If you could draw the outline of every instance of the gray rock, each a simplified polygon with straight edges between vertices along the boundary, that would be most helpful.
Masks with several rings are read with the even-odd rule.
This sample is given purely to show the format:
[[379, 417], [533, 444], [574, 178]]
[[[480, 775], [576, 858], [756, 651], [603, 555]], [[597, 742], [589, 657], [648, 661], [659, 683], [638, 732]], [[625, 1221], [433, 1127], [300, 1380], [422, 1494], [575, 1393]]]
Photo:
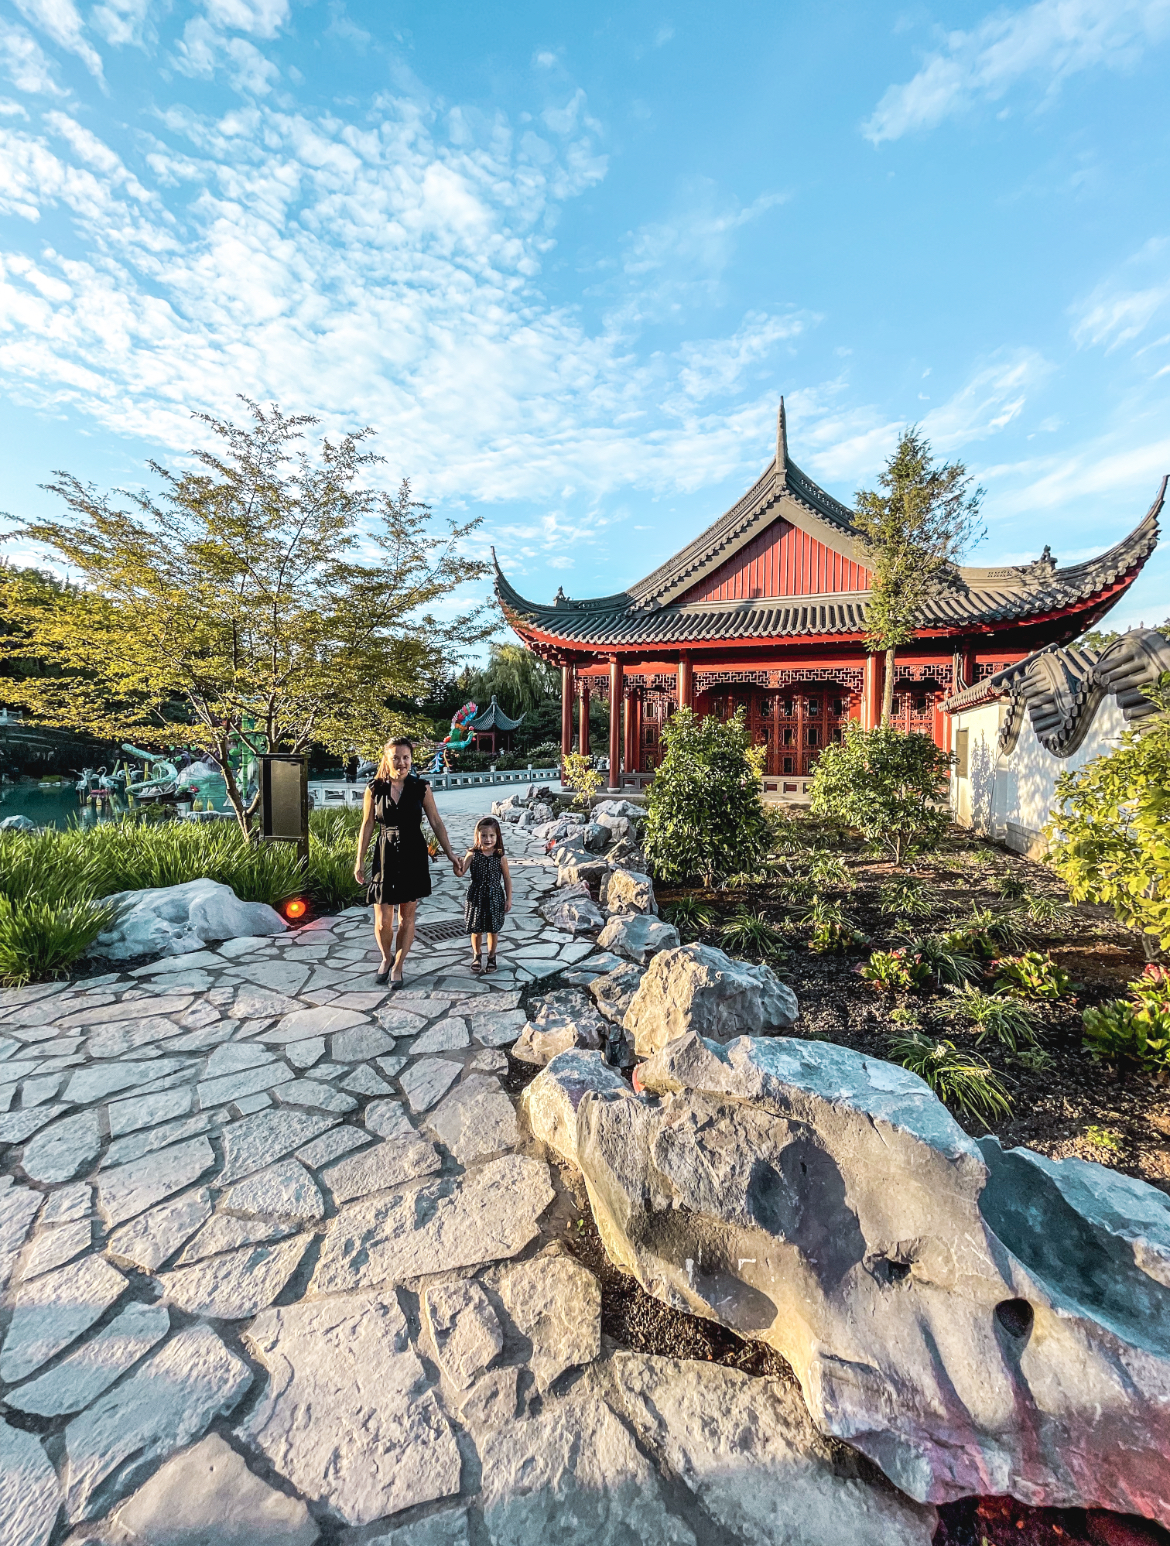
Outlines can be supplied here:
[[588, 897], [577, 894], [564, 897], [555, 892], [542, 909], [543, 915], [552, 928], [577, 936], [597, 934], [605, 926], [606, 918], [599, 906]]
[[229, 1124], [223, 1129], [224, 1163], [218, 1179], [221, 1185], [226, 1185], [284, 1156], [337, 1125], [337, 1117], [309, 1111], [277, 1110], [261, 1112]]
[[671, 1474], [680, 1478], [728, 1539], [750, 1546], [770, 1546], [776, 1542], [798, 1542], [807, 1546], [930, 1546], [938, 1522], [934, 1508], [910, 1503], [892, 1488], [863, 1479], [856, 1458], [831, 1443], [815, 1430], [797, 1389], [773, 1379], [760, 1379], [717, 1364], [617, 1352], [611, 1362], [618, 1403], [646, 1452], [657, 1456]]
[[296, 998], [290, 997], [285, 993], [250, 983], [243, 983], [237, 992], [231, 1007], [232, 1017], [239, 1021], [268, 1019], [294, 1012], [302, 1008]]
[[535, 1137], [571, 1164], [578, 1165], [577, 1138], [577, 1111], [586, 1094], [604, 1095], [611, 1092], [623, 1097], [630, 1095], [630, 1089], [618, 1072], [606, 1064], [600, 1051], [570, 1050], [559, 1054], [525, 1087], [521, 1095], [520, 1107]]
[[326, 1505], [350, 1525], [364, 1525], [399, 1510], [453, 1494], [459, 1491], [461, 1464], [458, 1447], [432, 1391], [426, 1389], [423, 1365], [410, 1347], [406, 1322], [393, 1296], [366, 1293], [265, 1311], [245, 1336], [271, 1374], [265, 1393], [241, 1432], [305, 1498]]
[[413, 1186], [348, 1205], [329, 1224], [312, 1286], [316, 1293], [330, 1293], [390, 1281], [401, 1282], [433, 1273], [451, 1271], [517, 1255], [538, 1233], [537, 1220], [553, 1197], [546, 1164], [530, 1157], [511, 1155], [488, 1163], [464, 1175]]
[[479, 1073], [469, 1075], [449, 1093], [427, 1118], [430, 1126], [461, 1165], [468, 1166], [491, 1155], [514, 1149], [521, 1140], [513, 1105], [495, 1078]]
[[126, 1164], [98, 1173], [97, 1188], [99, 1206], [111, 1228], [144, 1211], [156, 1203], [198, 1180], [216, 1161], [206, 1137], [198, 1137]]
[[529, 1342], [531, 1350], [527, 1357], [539, 1391], [545, 1392], [566, 1369], [592, 1363], [600, 1354], [601, 1295], [599, 1282], [587, 1268], [567, 1254], [547, 1254], [498, 1271], [493, 1275], [501, 1300], [518, 1331]]
[[471, 1546], [467, 1509], [446, 1510], [372, 1538], [365, 1546]]
[[403, 1137], [412, 1138], [416, 1135], [416, 1131], [410, 1120], [402, 1101], [396, 1097], [374, 1102], [367, 1106], [363, 1115], [363, 1120], [370, 1133], [375, 1133], [383, 1137]]
[[70, 1179], [80, 1171], [89, 1169], [100, 1151], [102, 1136], [97, 1112], [83, 1112], [62, 1119], [41, 1131], [26, 1145], [22, 1159], [23, 1168], [31, 1179], [47, 1183], [63, 1182]]
[[435, 1350], [436, 1358], [444, 1375], [457, 1390], [466, 1390], [491, 1363], [503, 1348], [503, 1335], [498, 1318], [483, 1287], [474, 1280], [459, 1280], [430, 1286], [422, 1296], [423, 1313]]
[[109, 1168], [126, 1164], [147, 1154], [208, 1131], [211, 1125], [211, 1117], [204, 1112], [190, 1117], [163, 1123], [156, 1127], [140, 1129], [110, 1143], [103, 1158], [103, 1167]]
[[294, 1273], [312, 1236], [303, 1235], [280, 1242], [251, 1245], [161, 1274], [159, 1281], [169, 1301], [188, 1313], [216, 1319], [234, 1320], [250, 1318], [273, 1303]]
[[188, 1086], [136, 1097], [109, 1104], [108, 1111], [111, 1136], [115, 1137], [145, 1127], [152, 1127], [161, 1122], [189, 1114], [194, 1106], [194, 1091]]
[[231, 1102], [293, 1082], [295, 1077], [290, 1069], [281, 1061], [272, 1061], [262, 1066], [200, 1082], [198, 1086], [198, 1097], [201, 1108], [206, 1109], [216, 1105]]
[[297, 1071], [303, 1071], [319, 1061], [325, 1055], [325, 1042], [323, 1037], [312, 1037], [291, 1043], [284, 1048], [284, 1057]]
[[426, 1017], [398, 1007], [392, 1003], [382, 1007], [376, 1011], [376, 1019], [391, 1036], [403, 1036], [416, 1034], [423, 1029], [426, 1023]]
[[342, 1032], [332, 1037], [332, 1056], [337, 1062], [354, 1063], [392, 1052], [394, 1047], [394, 1037], [379, 1026], [366, 1025]]
[[412, 1111], [421, 1112], [430, 1109], [442, 1096], [459, 1075], [461, 1070], [458, 1063], [438, 1057], [429, 1057], [412, 1064], [402, 1074], [400, 1083]]
[[109, 1324], [45, 1374], [7, 1393], [6, 1404], [25, 1413], [50, 1418], [84, 1409], [164, 1338], [170, 1329], [169, 1314], [163, 1306], [131, 1302]]
[[282, 933], [287, 927], [286, 921], [267, 904], [241, 902], [229, 886], [203, 878], [168, 887], [119, 893], [104, 900], [117, 906], [118, 912], [112, 927], [99, 935], [87, 954], [98, 954], [117, 961], [145, 955], [168, 956], [198, 951], [205, 941]]
[[296, 1232], [297, 1225], [265, 1218], [239, 1218], [218, 1214], [212, 1217], [178, 1256], [176, 1266], [183, 1266], [248, 1245], [260, 1244], [282, 1239]]
[[204, 1071], [204, 1078], [210, 1079], [263, 1065], [273, 1065], [277, 1062], [274, 1054], [265, 1047], [253, 1042], [229, 1042], [215, 1047], [208, 1059]]
[[302, 1166], [292, 1159], [286, 1159], [266, 1168], [233, 1185], [221, 1198], [220, 1206], [227, 1211], [248, 1216], [261, 1215], [295, 1223], [308, 1223], [324, 1217], [324, 1203], [318, 1188]]
[[60, 1508], [61, 1494], [56, 1475], [38, 1439], [33, 1435], [0, 1421], [0, 1521], [3, 1527], [4, 1546], [47, 1546]]
[[351, 1028], [368, 1026], [368, 1016], [354, 1010], [323, 1005], [310, 1008], [299, 1008], [284, 1015], [274, 1027], [264, 1033], [262, 1039], [265, 1043], [281, 1045], [342, 1032]]
[[621, 819], [636, 821], [644, 819], [647, 813], [646, 808], [628, 800], [619, 799], [599, 802], [593, 809], [592, 816], [595, 821], [615, 821]]
[[57, 1188], [47, 1198], [41, 1221], [45, 1224], [57, 1224], [79, 1220], [91, 1215], [92, 1189], [87, 1183], [79, 1182]]
[[175, 1253], [210, 1217], [212, 1210], [209, 1193], [205, 1187], [155, 1209], [116, 1230], [107, 1241], [107, 1253], [114, 1261], [152, 1273]]
[[713, 946], [695, 943], [658, 954], [650, 964], [624, 1018], [624, 1027], [633, 1036], [635, 1053], [645, 1058], [660, 1050], [669, 1041], [690, 1032], [723, 1040], [771, 1034], [792, 1028], [800, 1014], [795, 994], [766, 966], [734, 960]]
[[[304, 1107], [312, 1107], [325, 1111], [343, 1114], [356, 1109], [358, 1101], [347, 1093], [335, 1089], [321, 1079], [302, 1078], [280, 1085], [278, 1093], [282, 1103]], [[328, 1066], [322, 1066], [317, 1073], [329, 1074]]]
[[323, 1170], [322, 1178], [338, 1205], [398, 1186], [441, 1169], [442, 1161], [437, 1149], [409, 1129], [409, 1135], [390, 1137]]
[[557, 1054], [574, 1048], [597, 1049], [603, 1042], [607, 1033], [605, 1023], [586, 994], [577, 989], [563, 989], [532, 1001], [529, 1006], [530, 1017], [513, 1049], [513, 1056], [518, 1060], [544, 1066]]
[[593, 978], [588, 985], [587, 990], [603, 1016], [613, 1024], [621, 1026], [645, 973], [645, 969], [633, 962], [623, 962], [619, 967]]
[[66, 1427], [64, 1481], [69, 1517], [73, 1522], [89, 1516], [95, 1492], [107, 1479], [118, 1475], [117, 1490], [138, 1480], [152, 1465], [200, 1437], [214, 1418], [235, 1408], [253, 1379], [247, 1365], [226, 1347], [209, 1327], [196, 1324], [181, 1331]]
[[609, 873], [604, 903], [612, 915], [658, 914], [658, 910], [652, 881], [649, 875], [628, 869], [616, 868]]
[[496, 1048], [482, 1048], [473, 1052], [466, 1062], [465, 1067], [468, 1073], [484, 1073], [498, 1075], [506, 1074], [509, 1066], [506, 1054]]
[[575, 855], [570, 853], [567, 862], [559, 862], [557, 880], [558, 888], [574, 888], [582, 884], [596, 886], [609, 869], [604, 860], [583, 854]]
[[359, 1065], [353, 1072], [346, 1075], [341, 1082], [343, 1088], [350, 1093], [361, 1096], [387, 1096], [390, 1092], [390, 1086], [366, 1065]]
[[99, 1319], [126, 1288], [126, 1279], [100, 1256], [90, 1256], [80, 1263], [22, 1284], [14, 1295], [11, 1318], [0, 1355], [0, 1379], [11, 1383], [24, 1378], [66, 1347]]
[[299, 1159], [305, 1164], [316, 1169], [368, 1142], [370, 1136], [360, 1129], [352, 1127], [337, 1127], [313, 1140], [296, 1151]]
[[189, 1451], [168, 1461], [115, 1515], [116, 1524], [144, 1546], [313, 1546], [320, 1533], [302, 1500], [287, 1497], [252, 1474], [241, 1457], [218, 1434], [209, 1435]]
[[599, 948], [611, 951], [631, 961], [646, 964], [659, 952], [677, 948], [681, 940], [674, 926], [647, 915], [632, 915], [619, 917], [611, 917], [598, 939]]
[[601, 853], [613, 840], [613, 834], [609, 827], [595, 821], [590, 821], [585, 826], [582, 833], [582, 841], [586, 850], [592, 853]]
[[67, 1263], [92, 1245], [92, 1223], [88, 1218], [49, 1228], [42, 1228], [33, 1241], [21, 1275], [24, 1280], [28, 1280]]

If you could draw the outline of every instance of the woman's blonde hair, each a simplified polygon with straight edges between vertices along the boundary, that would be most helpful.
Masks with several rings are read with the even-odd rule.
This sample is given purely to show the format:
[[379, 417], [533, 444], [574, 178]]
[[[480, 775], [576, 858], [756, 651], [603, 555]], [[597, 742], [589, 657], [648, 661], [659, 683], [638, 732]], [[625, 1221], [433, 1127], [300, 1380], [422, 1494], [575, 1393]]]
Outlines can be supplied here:
[[407, 737], [399, 736], [392, 739], [385, 744], [375, 777], [382, 781], [391, 781], [393, 773], [390, 761], [391, 753], [396, 746], [405, 746], [410, 750], [413, 761], [413, 742]]
[[505, 852], [501, 824], [495, 817], [488, 816], [479, 819], [475, 826], [472, 847], [478, 848], [478, 839], [481, 829], [492, 827], [496, 834], [496, 854], [503, 856]]

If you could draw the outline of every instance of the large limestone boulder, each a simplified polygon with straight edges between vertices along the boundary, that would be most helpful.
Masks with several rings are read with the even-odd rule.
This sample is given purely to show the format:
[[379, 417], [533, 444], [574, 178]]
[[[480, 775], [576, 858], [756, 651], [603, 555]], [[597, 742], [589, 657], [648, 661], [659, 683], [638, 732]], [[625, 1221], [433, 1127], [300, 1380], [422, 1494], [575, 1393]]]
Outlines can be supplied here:
[[99, 935], [88, 953], [123, 960], [145, 955], [170, 956], [201, 950], [206, 942], [280, 933], [289, 927], [280, 914], [266, 904], [240, 901], [229, 886], [203, 878], [174, 886], [123, 892], [105, 899], [119, 908], [111, 928]]
[[623, 819], [628, 820], [637, 820], [644, 819], [646, 815], [646, 808], [624, 799], [602, 801], [593, 806], [591, 813], [592, 820], [608, 823]]
[[604, 900], [607, 908], [613, 914], [622, 915], [647, 914], [658, 915], [652, 879], [646, 874], [622, 868], [615, 868], [609, 872], [606, 883]]
[[523, 1090], [519, 1105], [534, 1135], [570, 1163], [577, 1164], [577, 1110], [586, 1094], [628, 1094], [629, 1088], [619, 1074], [605, 1062], [600, 1052], [582, 1049], [572, 1049], [557, 1054]]
[[582, 834], [582, 841], [586, 850], [592, 853], [601, 853], [613, 840], [613, 835], [608, 826], [595, 822], [590, 822], [584, 826]]
[[558, 865], [557, 888], [577, 887], [582, 884], [596, 886], [608, 870], [603, 860], [590, 857], [576, 857]]
[[539, 909], [546, 921], [555, 928], [573, 934], [595, 934], [605, 926], [606, 916], [591, 898], [587, 883], [580, 881], [562, 890], [557, 890], [546, 899]]
[[680, 937], [675, 927], [649, 915], [612, 916], [598, 939], [600, 949], [614, 952], [629, 960], [645, 964], [660, 952], [677, 948], [680, 943]]
[[[900, 1068], [828, 1043], [742, 1038], [725, 1046], [692, 1034], [671, 1041], [639, 1070], [645, 1100], [624, 1087], [582, 1088], [580, 1076], [549, 1067], [528, 1106], [538, 1138], [554, 1125], [538, 1116], [557, 1112], [556, 1148], [581, 1169], [609, 1256], [659, 1299], [776, 1347], [794, 1368], [816, 1425], [870, 1456], [904, 1492], [920, 1501], [943, 1502], [971, 1493], [1008, 1493], [1031, 1505], [1100, 1507], [1170, 1521], [1170, 1198], [1137, 1181], [1080, 1161], [1055, 1161], [968, 1137], [923, 1082]], [[576, 1134], [566, 1114], [576, 1100]]]
[[512, 1054], [516, 1059], [543, 1067], [556, 1055], [573, 1048], [596, 1049], [605, 1042], [609, 1027], [583, 992], [572, 988], [556, 991], [532, 1002], [529, 1007], [530, 1016], [513, 1047]]
[[713, 946], [695, 943], [656, 954], [629, 1006], [623, 1024], [634, 1039], [634, 1049], [639, 1057], [649, 1057], [673, 1039], [691, 1031], [723, 1040], [776, 1033], [793, 1028], [800, 1013], [795, 995], [768, 967], [735, 960]]
[[587, 990], [602, 1014], [614, 1024], [623, 1025], [629, 1008], [645, 974], [645, 969], [633, 962], [624, 963], [594, 978], [589, 984]]

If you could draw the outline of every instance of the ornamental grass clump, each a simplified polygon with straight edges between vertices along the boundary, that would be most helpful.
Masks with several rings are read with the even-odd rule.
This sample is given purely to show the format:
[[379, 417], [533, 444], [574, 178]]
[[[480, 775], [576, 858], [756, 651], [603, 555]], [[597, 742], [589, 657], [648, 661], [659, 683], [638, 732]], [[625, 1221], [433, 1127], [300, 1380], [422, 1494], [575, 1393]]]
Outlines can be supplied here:
[[937, 899], [932, 891], [919, 879], [909, 876], [901, 876], [893, 879], [881, 887], [879, 893], [879, 907], [882, 913], [888, 916], [917, 917], [928, 917], [932, 911]]
[[714, 925], [717, 916], [715, 910], [696, 896], [685, 896], [666, 905], [667, 920], [679, 930], [680, 936], [688, 940], [693, 940], [700, 934]]
[[1035, 1044], [1036, 1030], [1032, 1017], [1019, 1001], [998, 993], [986, 994], [968, 984], [954, 995], [951, 1006], [956, 1017], [976, 1031], [976, 1038], [979, 1043], [989, 1037], [1015, 1052], [1022, 1046]]
[[757, 957], [764, 961], [786, 954], [782, 938], [777, 930], [762, 913], [752, 913], [744, 909], [736, 913], [720, 930], [721, 942], [729, 952]]
[[16, 902], [0, 895], [0, 985], [15, 986], [65, 975], [72, 964], [89, 949], [101, 932], [110, 926], [116, 914], [116, 907], [88, 901], [68, 903], [32, 900]]
[[941, 986], [957, 985], [976, 980], [982, 973], [982, 966], [966, 950], [959, 948], [949, 935], [928, 935], [917, 941], [916, 946], [920, 960], [928, 967], [936, 982]]
[[989, 1120], [1009, 1115], [1012, 1107], [1011, 1098], [1000, 1076], [981, 1057], [959, 1050], [950, 1040], [935, 1040], [916, 1031], [909, 1034], [891, 1037], [888, 1044], [890, 1060], [922, 1078], [937, 1096], [989, 1127]]

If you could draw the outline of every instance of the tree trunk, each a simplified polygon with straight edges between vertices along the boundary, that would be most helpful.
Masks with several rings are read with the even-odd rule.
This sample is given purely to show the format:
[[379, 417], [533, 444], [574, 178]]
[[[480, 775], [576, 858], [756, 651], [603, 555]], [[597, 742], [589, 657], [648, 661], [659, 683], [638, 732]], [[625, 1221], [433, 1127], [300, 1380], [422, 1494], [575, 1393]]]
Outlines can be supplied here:
[[894, 689], [894, 671], [896, 651], [893, 647], [886, 649], [881, 718], [881, 726], [888, 726], [891, 720]]

